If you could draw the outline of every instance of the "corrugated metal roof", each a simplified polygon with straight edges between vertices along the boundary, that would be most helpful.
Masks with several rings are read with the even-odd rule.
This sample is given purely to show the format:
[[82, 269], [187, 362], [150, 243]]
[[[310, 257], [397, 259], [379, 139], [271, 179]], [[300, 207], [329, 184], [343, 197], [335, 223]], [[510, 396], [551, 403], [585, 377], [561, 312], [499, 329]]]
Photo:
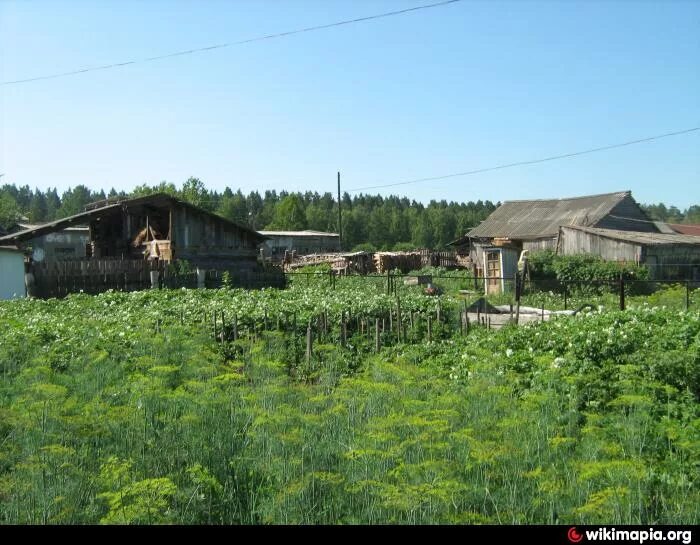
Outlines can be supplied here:
[[593, 225], [599, 221], [624, 198], [632, 194], [628, 191], [605, 194], [561, 199], [506, 201], [478, 226], [471, 230], [467, 236], [476, 238], [481, 237], [487, 238], [502, 237], [524, 239], [532, 239], [556, 236], [561, 225], [577, 225], [584, 226]]
[[686, 235], [696, 236], [700, 236], [700, 225], [692, 224], [668, 224], [675, 232]]
[[259, 231], [259, 233], [265, 236], [290, 236], [294, 237], [299, 236], [317, 236], [336, 237], [340, 236], [336, 233], [324, 232], [319, 231], [307, 230], [300, 231]]
[[616, 240], [645, 245], [689, 245], [700, 246], [700, 237], [680, 234], [654, 233], [630, 231], [624, 231], [608, 229], [576, 226], [565, 226], [561, 229], [571, 229], [581, 231]]

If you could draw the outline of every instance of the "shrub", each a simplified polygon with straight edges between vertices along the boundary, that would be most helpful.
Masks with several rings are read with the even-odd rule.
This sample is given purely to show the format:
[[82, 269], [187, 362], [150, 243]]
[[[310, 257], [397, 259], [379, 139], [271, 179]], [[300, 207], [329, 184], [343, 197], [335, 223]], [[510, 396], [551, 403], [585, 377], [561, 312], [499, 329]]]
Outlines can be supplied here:
[[[649, 275], [645, 267], [631, 263], [606, 261], [598, 256], [590, 254], [583, 254], [567, 256], [558, 255], [550, 250], [533, 254], [528, 261], [532, 284], [540, 288], [551, 288], [553, 283], [559, 286], [564, 284], [580, 291], [596, 291], [600, 292], [617, 290], [616, 283], [622, 273], [624, 280], [647, 280]], [[627, 286], [628, 293], [639, 293], [645, 291], [646, 284], [630, 282]]]

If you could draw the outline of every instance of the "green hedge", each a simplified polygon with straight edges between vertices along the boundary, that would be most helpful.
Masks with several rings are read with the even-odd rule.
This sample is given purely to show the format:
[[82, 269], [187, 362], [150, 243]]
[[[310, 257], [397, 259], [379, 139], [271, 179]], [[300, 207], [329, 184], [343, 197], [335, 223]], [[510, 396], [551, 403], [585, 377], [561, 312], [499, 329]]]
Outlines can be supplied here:
[[647, 284], [630, 282], [634, 280], [647, 280], [650, 272], [645, 267], [634, 264], [606, 261], [598, 256], [590, 254], [583, 254], [567, 256], [558, 255], [550, 250], [535, 253], [529, 256], [528, 264], [532, 284], [536, 287], [548, 289], [566, 284], [568, 288], [579, 291], [613, 291], [617, 290], [616, 283], [622, 274], [625, 280], [629, 281], [626, 288], [629, 293], [641, 293], [647, 291]]

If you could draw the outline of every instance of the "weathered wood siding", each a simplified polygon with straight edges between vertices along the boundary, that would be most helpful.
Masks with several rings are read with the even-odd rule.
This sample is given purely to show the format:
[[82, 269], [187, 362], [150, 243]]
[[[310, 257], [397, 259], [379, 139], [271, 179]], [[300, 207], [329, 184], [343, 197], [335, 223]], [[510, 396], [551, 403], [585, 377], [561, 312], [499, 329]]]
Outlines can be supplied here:
[[637, 243], [615, 240], [579, 230], [562, 227], [561, 232], [558, 253], [562, 255], [591, 254], [599, 256], [604, 260], [633, 262], [639, 264], [642, 260], [642, 247]]
[[240, 259], [254, 262], [257, 256], [257, 242], [252, 234], [215, 217], [184, 207], [175, 207], [173, 211], [173, 236], [174, 258], [215, 266], [217, 262], [229, 261], [233, 259]]
[[653, 279], [684, 279], [696, 281], [700, 280], [700, 247], [687, 245], [650, 245], [644, 248], [644, 262], [650, 270], [650, 277]]
[[557, 237], [550, 237], [534, 240], [527, 240], [523, 241], [523, 250], [527, 250], [532, 253], [539, 251], [548, 250], [552, 250], [556, 251], [557, 245]]
[[653, 232], [659, 232], [656, 226], [644, 213], [631, 196], [628, 196], [623, 199], [604, 217], [594, 225], [588, 225], [600, 228], [614, 229], [628, 231]]

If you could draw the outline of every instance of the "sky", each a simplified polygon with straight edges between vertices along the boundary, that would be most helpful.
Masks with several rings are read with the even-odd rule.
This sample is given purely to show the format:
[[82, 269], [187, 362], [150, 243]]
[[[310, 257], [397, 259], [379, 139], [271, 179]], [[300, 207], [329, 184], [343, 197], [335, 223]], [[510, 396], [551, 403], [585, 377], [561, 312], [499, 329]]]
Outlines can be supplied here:
[[[0, 86], [0, 182], [62, 191], [81, 183], [93, 189], [130, 189], [139, 184], [167, 181], [179, 185], [191, 175], [200, 178], [209, 189], [336, 191], [336, 172], [340, 170], [343, 191], [548, 157], [700, 126], [700, 1], [604, 1], [482, 2], [463, 0], [453, 4], [360, 23], [61, 78]], [[0, 0], [0, 81], [4, 82], [203, 47], [428, 4], [430, 0], [221, 0], [77, 1]], [[700, 203], [700, 130], [688, 134], [567, 159], [430, 182], [367, 190], [370, 194], [400, 194], [422, 202], [551, 198], [629, 190], [640, 203], [664, 202], [681, 208]]]

